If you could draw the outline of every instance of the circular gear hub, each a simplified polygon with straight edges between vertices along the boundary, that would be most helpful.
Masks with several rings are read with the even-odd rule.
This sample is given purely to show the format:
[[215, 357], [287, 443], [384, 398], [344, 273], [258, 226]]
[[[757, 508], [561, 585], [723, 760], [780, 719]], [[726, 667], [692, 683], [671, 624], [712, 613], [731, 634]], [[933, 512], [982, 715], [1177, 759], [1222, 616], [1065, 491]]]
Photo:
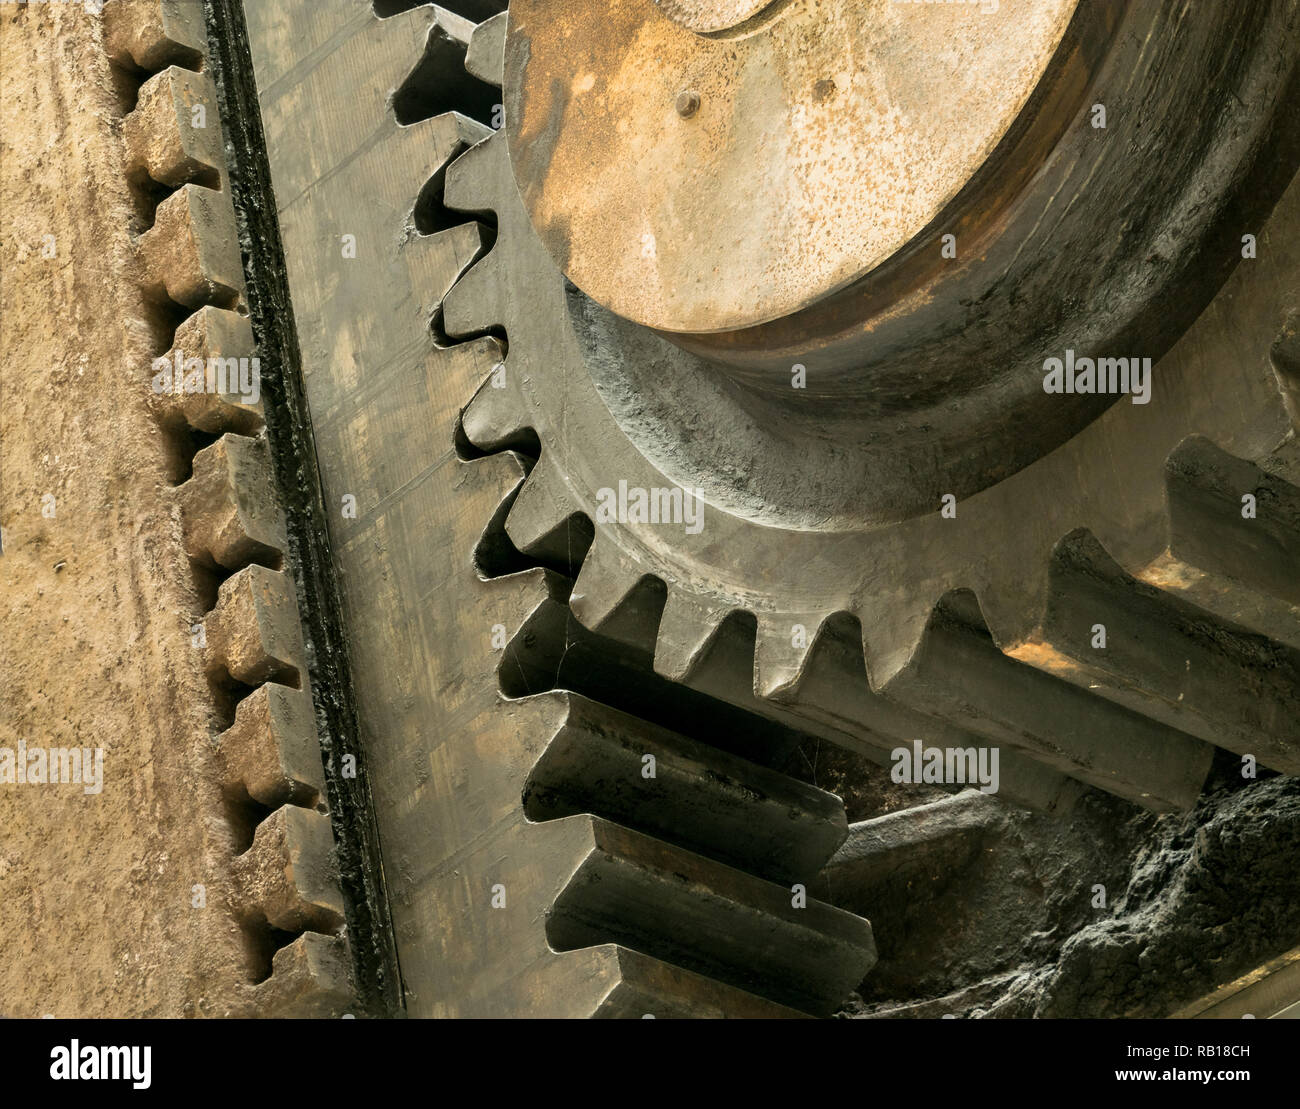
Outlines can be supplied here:
[[559, 265], [586, 294], [629, 320], [666, 332], [709, 333], [752, 327], [804, 309], [876, 268], [929, 225], [987, 161], [1049, 72], [1078, 0], [1044, 0], [983, 13], [978, 5], [924, 10], [884, 0], [762, 3], [751, 0], [593, 0], [556, 7], [541, 0], [517, 0], [510, 8], [511, 44], [507, 66], [512, 161], [533, 223]]
[[529, 222], [549, 257], [582, 294], [569, 300], [576, 330], [597, 345], [588, 362], [596, 388], [629, 440], [676, 484], [703, 489], [711, 504], [771, 525], [834, 531], [887, 526], [934, 511], [945, 495], [964, 499], [1012, 476], [1070, 440], [1121, 398], [1118, 392], [1048, 390], [1044, 370], [1073, 356], [1157, 362], [1188, 327], [1240, 259], [1240, 236], [1268, 211], [1296, 163], [1289, 94], [1295, 80], [1296, 30], [1286, 3], [1196, 6], [1193, 17], [1161, 0], [1000, 0], [1000, 4], [902, 4], [881, 0], [790, 0], [775, 4], [580, 0], [559, 10], [541, 0], [515, 0], [509, 10], [503, 85], [510, 168]]

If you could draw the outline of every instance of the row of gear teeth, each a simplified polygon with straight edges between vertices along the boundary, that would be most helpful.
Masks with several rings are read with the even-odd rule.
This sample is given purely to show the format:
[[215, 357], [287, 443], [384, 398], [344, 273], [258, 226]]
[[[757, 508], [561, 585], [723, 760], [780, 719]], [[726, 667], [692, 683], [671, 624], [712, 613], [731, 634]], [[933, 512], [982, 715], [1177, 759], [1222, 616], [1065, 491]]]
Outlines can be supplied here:
[[233, 831], [228, 873], [204, 883], [213, 894], [222, 891], [245, 941], [247, 979], [231, 987], [232, 1012], [256, 1016], [334, 1017], [354, 1007], [345, 917], [295, 590], [284, 564], [288, 547], [284, 516], [278, 501], [260, 401], [237, 372], [206, 378], [211, 358], [229, 365], [255, 365], [257, 352], [248, 318], [237, 229], [228, 185], [217, 94], [206, 68], [208, 45], [201, 6], [184, 0], [109, 0], [104, 9], [104, 47], [112, 64], [139, 84], [136, 103], [121, 121], [127, 173], [136, 193], [149, 207], [160, 194], [151, 224], [134, 242], [145, 292], [170, 342], [159, 353], [183, 380], [197, 358], [204, 387], [184, 390], [178, 381], [158, 390], [150, 377], [143, 381], [168, 450], [186, 552], [194, 569], [199, 605], [190, 631], [203, 645], [203, 664], [214, 698], [218, 730], [214, 737], [224, 803]]
[[[456, 528], [475, 550], [472, 608], [487, 626], [502, 624], [504, 648], [484, 672], [494, 678], [493, 704], [449, 745], [456, 779], [474, 783], [475, 808], [459, 795], [443, 798], [444, 819], [457, 828], [458, 883], [437, 887], [438, 911], [451, 919], [473, 920], [478, 889], [500, 884], [503, 912], [489, 935], [468, 926], [444, 942], [443, 963], [466, 964], [463, 975], [445, 969], [430, 989], [440, 995], [430, 1011], [441, 1015], [698, 1016], [789, 1017], [832, 1013], [876, 962], [868, 921], [817, 900], [810, 890], [849, 832], [841, 799], [722, 748], [745, 738], [724, 734], [754, 721], [727, 709], [722, 736], [708, 731], [720, 721], [693, 709], [664, 724], [660, 682], [616, 642], [586, 636], [568, 609], [572, 578], [520, 553], [501, 529], [501, 519], [526, 489], [536, 460], [522, 439], [487, 453], [466, 445], [457, 407], [448, 412], [447, 437], [460, 443]], [[493, 134], [488, 122], [497, 94], [490, 82], [503, 41], [504, 14], [478, 24], [436, 5], [384, 19], [391, 41], [419, 41], [422, 55], [390, 97], [396, 123], [437, 132], [441, 156], [415, 197], [405, 251], [437, 297], [423, 303], [441, 372], [465, 385], [464, 398], [504, 357], [509, 336], [491, 329], [466, 335], [447, 293], [472, 277], [492, 238], [491, 215], [469, 222], [442, 204], [447, 166]], [[435, 241], [451, 263], [436, 274], [414, 258]], [[409, 986], [419, 981], [418, 959], [402, 959]]]
[[[1053, 533], [1000, 534], [1004, 559], [972, 547], [951, 574], [903, 594], [875, 571], [871, 593], [854, 592], [821, 605], [780, 604], [742, 585], [711, 588], [726, 543], [748, 552], [748, 534], [713, 516], [698, 544], [668, 557], [652, 537], [618, 525], [593, 525], [596, 483], [638, 485], [653, 468], [626, 442], [626, 467], [599, 471], [586, 459], [622, 436], [560, 333], [570, 326], [572, 292], [556, 274], [553, 293], [539, 292], [532, 265], [549, 265], [514, 189], [505, 135], [495, 133], [446, 169], [443, 207], [497, 220], [496, 244], [465, 271], [441, 303], [440, 327], [454, 338], [504, 334], [511, 341], [496, 375], [481, 384], [463, 415], [464, 436], [479, 450], [494, 451], [532, 440], [541, 449], [504, 522], [514, 547], [540, 562], [577, 575], [569, 605], [583, 625], [653, 650], [655, 671], [666, 677], [889, 764], [898, 747], [999, 748], [1004, 799], [1057, 812], [1089, 785], [1157, 811], [1186, 811], [1196, 802], [1218, 747], [1282, 773], [1300, 773], [1300, 497], [1294, 416], [1300, 354], [1293, 322], [1286, 322], [1271, 350], [1233, 350], [1243, 323], [1209, 311], [1160, 368], [1170, 380], [1218, 371], [1246, 415], [1234, 438], [1255, 448], [1254, 460], [1235, 456], [1191, 426], [1163, 447], [1136, 434], [1138, 482], [1108, 457], [1097, 465], [1120, 507], [1080, 493], [1081, 518]], [[1285, 274], [1299, 262], [1286, 231], [1298, 206], [1295, 186], [1278, 206], [1271, 263], [1235, 275], [1223, 299], [1273, 333], [1292, 311]], [[481, 26], [472, 43], [476, 77], [501, 84], [504, 29], [497, 21]], [[817, 574], [815, 557], [771, 550], [753, 573], [767, 580]], [[1027, 470], [1004, 483], [1021, 491], [1019, 518], [1010, 510], [1000, 526], [1009, 529], [1044, 500]], [[1045, 481], [1058, 469], [1070, 490], [1085, 482], [1063, 450], [1031, 470]], [[952, 535], [976, 534], [984, 496], [962, 505]], [[659, 605], [644, 605], [647, 581], [664, 587]], [[932, 538], [917, 542], [918, 562], [941, 543]], [[943, 524], [923, 520], [912, 530], [932, 537]], [[547, 397], [592, 414], [585, 423]], [[1160, 402], [1178, 412], [1182, 398], [1167, 391]], [[1137, 417], [1113, 409], [1099, 423]]]

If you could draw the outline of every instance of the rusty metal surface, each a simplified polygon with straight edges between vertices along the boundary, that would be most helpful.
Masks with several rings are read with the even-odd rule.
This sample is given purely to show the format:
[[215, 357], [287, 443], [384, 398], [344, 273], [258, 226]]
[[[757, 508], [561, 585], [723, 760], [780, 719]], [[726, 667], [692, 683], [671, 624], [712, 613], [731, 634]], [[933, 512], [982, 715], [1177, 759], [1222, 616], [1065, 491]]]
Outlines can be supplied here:
[[785, 6], [787, 0], [653, 0], [660, 11], [674, 21], [700, 34], [708, 34], [733, 30], [753, 20], [775, 14], [778, 8]]
[[[557, 7], [542, 0], [517, 0], [511, 7], [506, 63], [507, 121], [514, 170], [534, 225], [559, 265], [586, 294], [627, 318], [666, 331], [703, 333], [738, 329], [785, 316], [862, 276], [895, 253], [940, 213], [991, 155], [1051, 66], [1078, 0], [1005, 1], [992, 13], [977, 5], [909, 5], [880, 0], [798, 0], [780, 6], [741, 1], [585, 0]], [[757, 14], [759, 30], [739, 37], [706, 37], [688, 28], [716, 28]]]

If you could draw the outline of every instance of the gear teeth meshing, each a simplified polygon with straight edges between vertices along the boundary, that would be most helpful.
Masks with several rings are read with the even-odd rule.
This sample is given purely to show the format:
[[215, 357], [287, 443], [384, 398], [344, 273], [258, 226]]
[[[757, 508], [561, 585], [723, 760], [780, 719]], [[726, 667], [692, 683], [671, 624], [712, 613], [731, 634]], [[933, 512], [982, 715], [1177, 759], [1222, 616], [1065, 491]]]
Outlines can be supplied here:
[[136, 247], [146, 276], [145, 291], [156, 300], [168, 299], [193, 310], [210, 304], [230, 308], [243, 296], [244, 282], [234, 215], [228, 194], [193, 184], [185, 184], [158, 206], [155, 225], [141, 236]]
[[[418, 232], [424, 235], [457, 228], [464, 223], [464, 215], [447, 208], [444, 202], [446, 175], [449, 166], [466, 151], [493, 134], [490, 128], [457, 112], [448, 112], [412, 126], [410, 130], [422, 137], [427, 133], [434, 148], [445, 148], [446, 152], [435, 165], [418, 193], [413, 211], [413, 221]], [[422, 275], [431, 279], [434, 285], [445, 284], [446, 272], [442, 267]]]
[[179, 492], [187, 554], [195, 562], [235, 570], [254, 562], [277, 566], [287, 545], [284, 518], [277, 499], [267, 440], [228, 434], [195, 455], [192, 478], [181, 486]]
[[[485, 360], [490, 357], [493, 371], [479, 388], [462, 414], [462, 426], [467, 439], [477, 448], [487, 451], [498, 451], [520, 441], [528, 427], [521, 418], [518, 396], [510, 385], [510, 368], [501, 343], [490, 336], [473, 341], [484, 345]], [[496, 378], [497, 367], [504, 368], [504, 378]]]
[[375, 73], [376, 87], [387, 91], [390, 109], [400, 125], [409, 126], [458, 106], [456, 87], [471, 24], [445, 8], [424, 3], [382, 18], [383, 34], [392, 49], [372, 53], [367, 61], [379, 67]]
[[108, 0], [103, 11], [105, 52], [111, 60], [123, 67], [155, 72], [173, 64], [197, 69], [207, 53], [207, 38], [202, 6], [190, 0]]
[[580, 823], [588, 849], [546, 916], [548, 943], [559, 952], [616, 942], [812, 1015], [828, 1016], [876, 963], [876, 953], [869, 923], [859, 917], [811, 899], [800, 907], [794, 906], [790, 888], [757, 878], [621, 826], [586, 816], [566, 818]]
[[499, 89], [504, 85], [504, 57], [508, 16], [508, 12], [503, 11], [476, 26], [471, 36], [465, 59], [465, 67], [468, 72], [482, 81]]
[[689, 684], [692, 671], [704, 658], [723, 621], [731, 610], [729, 605], [713, 603], [670, 585], [661, 618], [654, 658], [654, 671], [671, 681]]
[[[913, 707], [871, 689], [863, 661], [861, 630], [856, 620], [843, 614], [828, 618], [817, 632], [802, 678], [779, 699], [757, 702], [754, 710], [767, 713], [788, 712], [790, 725], [855, 752], [883, 766], [892, 766], [892, 752], [900, 747], [909, 748], [915, 742], [943, 749], [974, 749], [986, 744], [985, 738], [968, 729], [961, 720], [951, 720]], [[1062, 812], [1076, 800], [1083, 787], [1063, 773], [1010, 747], [1000, 751], [1000, 799], [1046, 813]], [[735, 704], [736, 689], [723, 687], [719, 693]]]
[[[630, 1004], [661, 1015], [743, 1014], [794, 1015], [772, 1000], [820, 1013], [838, 1003], [876, 959], [867, 923], [824, 906], [794, 910], [790, 890], [731, 866], [787, 880], [811, 881], [845, 834], [843, 806], [836, 798], [677, 734], [573, 694], [560, 691], [537, 696], [564, 713], [527, 774], [525, 813], [558, 835], [585, 830], [574, 858], [554, 873], [573, 875], [554, 891], [547, 915], [551, 944], [582, 949], [584, 959], [616, 953], [621, 966], [653, 971], [664, 984], [648, 996], [643, 985], [623, 984], [613, 992], [638, 1000], [604, 1004], [596, 1012], [612, 1015]], [[525, 690], [554, 683], [558, 673], [545, 653], [529, 647], [570, 619], [564, 601], [582, 611], [587, 625], [601, 626], [638, 608], [633, 638], [654, 642], [653, 619], [633, 603], [646, 576], [618, 547], [580, 523], [551, 452], [544, 448], [509, 506], [503, 527], [513, 546], [529, 558], [579, 574], [570, 594], [565, 580], [548, 574], [536, 583], [548, 596], [517, 629], [501, 661], [502, 684]], [[493, 358], [493, 370], [461, 414], [461, 429], [469, 443], [488, 451], [519, 442], [527, 429], [509, 363], [501, 364], [501, 347], [484, 349], [479, 361]], [[500, 327], [504, 318], [496, 256], [489, 254], [460, 276], [442, 302], [442, 329], [454, 339]], [[827, 980], [809, 992], [805, 967], [766, 965], [755, 975], [740, 953], [793, 925], [809, 926], [801, 938], [824, 957], [813, 959]], [[454, 163], [445, 177], [448, 206], [486, 211], [457, 191], [459, 175], [475, 160], [473, 149]], [[697, 879], [684, 891], [656, 865], [662, 859], [674, 876], [691, 869]], [[721, 943], [680, 939], [698, 926], [729, 939]], [[636, 897], [651, 897], [656, 911], [636, 913]], [[657, 770], [647, 778], [641, 772], [648, 757]], [[489, 525], [479, 547], [491, 542], [494, 526]]]
[[[355, 375], [338, 396], [356, 400], [355, 428], [378, 441], [381, 428], [401, 443], [394, 454], [357, 436], [350, 451], [332, 423], [318, 441], [334, 460], [321, 477], [331, 500], [344, 479], [378, 459], [384, 472], [364, 475], [376, 545], [340, 544], [335, 554], [344, 572], [364, 546], [373, 569], [361, 591], [403, 589], [422, 619], [356, 627], [359, 671], [396, 699], [366, 707], [375, 732], [366, 770], [381, 792], [411, 764], [422, 767], [408, 806], [378, 805], [407, 1005], [421, 1016], [792, 1016], [774, 992], [820, 1012], [839, 1002], [875, 958], [868, 925], [824, 906], [794, 907], [805, 895], [769, 878], [805, 885], [845, 832], [844, 808], [830, 796], [713, 749], [741, 740], [692, 732], [749, 726], [757, 744], [778, 747], [785, 731], [678, 689], [669, 708], [652, 703], [665, 684], [649, 670], [649, 652], [589, 636], [567, 606], [592, 527], [568, 511], [566, 486], [553, 482], [555, 455], [530, 428], [525, 371], [510, 363], [498, 378], [515, 409], [508, 415], [486, 389], [509, 350], [508, 319], [474, 287], [514, 258], [490, 253], [466, 270], [486, 233], [460, 224], [496, 225], [492, 195], [458, 196], [457, 177], [486, 150], [497, 172], [504, 166], [504, 141], [494, 134], [440, 170], [466, 134], [447, 113], [424, 125], [377, 127], [386, 110], [372, 76], [405, 65], [395, 114], [447, 112], [443, 92], [468, 88], [462, 76], [429, 71], [429, 42], [416, 33], [426, 12], [391, 20], [357, 18], [303, 3], [291, 12], [246, 5], [254, 74], [285, 83], [280, 104], [349, 83], [360, 103], [304, 121], [332, 171], [320, 176], [282, 140], [305, 124], [274, 105], [263, 112], [272, 174], [286, 201], [281, 212], [286, 268], [300, 330]], [[392, 320], [370, 341], [336, 311], [318, 277], [321, 224], [366, 197], [354, 220], [358, 243], [385, 243], [384, 251], [359, 249], [348, 274], [355, 318]], [[601, 651], [608, 699], [626, 698], [622, 714], [562, 690], [570, 658]], [[748, 946], [777, 934], [807, 939], [807, 951], [761, 957], [771, 981], [742, 981]], [[285, 20], [329, 36], [333, 49], [301, 66], [306, 48], [284, 37]], [[638, 607], [637, 621], [658, 624], [658, 605], [634, 588], [610, 623]], [[393, 630], [411, 634], [417, 669], [391, 658]], [[565, 807], [596, 808], [664, 835], [653, 837]], [[645, 907], [592, 890], [588, 878], [608, 873], [607, 890], [651, 898]], [[578, 947], [559, 954], [548, 941], [548, 920]], [[304, 383], [315, 410], [330, 369]], [[425, 471], [405, 456], [416, 449], [434, 452]], [[492, 335], [448, 344], [471, 325]], [[662, 764], [657, 776], [643, 775], [647, 753]], [[661, 708], [671, 729], [641, 720]], [[524, 810], [526, 785], [538, 807], [532, 820]], [[499, 192], [507, 177], [469, 185]], [[268, 653], [259, 638], [244, 653], [255, 659]], [[272, 783], [294, 775], [274, 766], [265, 773]], [[402, 403], [378, 399], [394, 384]]]
[[1300, 652], [1225, 621], [1173, 595], [1132, 579], [1089, 533], [1077, 532], [1061, 541], [1053, 561], [1053, 593], [1040, 638], [1010, 652], [1099, 695], [1205, 741], [1242, 754], [1255, 754], [1264, 765], [1290, 773], [1300, 772], [1300, 715], [1296, 692], [1300, 687]]
[[645, 570], [625, 554], [604, 529], [597, 527], [592, 544], [583, 560], [569, 601], [571, 610], [587, 628], [597, 632], [628, 599], [646, 577]]
[[506, 533], [519, 550], [549, 565], [575, 567], [586, 546], [585, 539], [580, 542], [578, 525], [572, 519], [578, 510], [569, 497], [564, 477], [555, 465], [551, 452], [544, 450], [540, 459], [532, 468], [506, 518]]
[[[531, 820], [541, 821], [585, 813], [636, 829], [771, 881], [811, 882], [847, 836], [843, 804], [835, 795], [573, 693], [561, 693], [565, 718], [529, 774], [524, 791], [524, 810]], [[653, 759], [653, 776], [647, 774], [649, 757]]]
[[[200, 182], [224, 190], [224, 148], [215, 88], [207, 76], [175, 65], [148, 79], [140, 88], [136, 108], [123, 120], [123, 136], [128, 156], [127, 173], [138, 179], [148, 178], [162, 185], [177, 187], [190, 182]], [[195, 126], [195, 108], [204, 112], [203, 126]]]
[[[447, 295], [462, 276], [482, 259], [490, 241], [488, 229], [478, 223], [464, 223], [414, 240], [410, 260], [413, 276], [423, 291], [427, 286], [418, 279], [426, 274], [442, 273], [441, 289], [435, 279], [427, 285], [429, 301], [421, 308], [427, 318], [434, 319], [444, 307]], [[448, 251], [455, 260], [454, 278], [445, 266], [431, 264], [435, 257], [441, 262]], [[425, 264], [426, 257], [430, 264]]]
[[796, 614], [761, 612], [757, 615], [754, 660], [754, 692], [757, 697], [780, 699], [780, 695], [795, 686], [804, 675], [813, 646], [826, 617], [817, 613]]
[[445, 170], [444, 203], [448, 209], [462, 212], [468, 215], [495, 216], [484, 190], [484, 182], [492, 180], [491, 174], [494, 165], [503, 155], [495, 148], [505, 141], [499, 132], [471, 147], [450, 163]]
[[485, 121], [491, 118], [499, 93], [470, 74], [465, 67], [465, 56], [475, 24], [443, 7], [430, 5], [394, 19], [406, 20], [411, 27], [427, 26], [419, 60], [406, 74], [392, 99], [393, 114], [399, 124], [408, 125], [428, 117], [454, 109]]
[[500, 327], [505, 315], [499, 262], [494, 251], [488, 253], [468, 268], [442, 300], [443, 328], [448, 336], [459, 339], [468, 339]]
[[936, 610], [917, 655], [889, 687], [889, 694], [913, 705], [926, 705], [929, 712], [985, 737], [993, 746], [1017, 748], [1071, 776], [1157, 810], [1186, 810], [1195, 803], [1210, 768], [1214, 747], [1003, 654], [989, 636], [969, 595], [957, 594]]

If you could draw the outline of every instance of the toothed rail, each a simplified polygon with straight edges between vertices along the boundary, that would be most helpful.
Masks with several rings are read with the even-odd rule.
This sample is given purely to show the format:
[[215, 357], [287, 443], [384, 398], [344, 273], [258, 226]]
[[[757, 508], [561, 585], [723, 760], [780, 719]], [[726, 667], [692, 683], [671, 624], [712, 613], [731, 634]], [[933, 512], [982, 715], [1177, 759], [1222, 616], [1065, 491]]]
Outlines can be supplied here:
[[[154, 366], [139, 379], [168, 442], [185, 549], [200, 582], [219, 581], [211, 611], [194, 613], [192, 626], [222, 714], [232, 681], [241, 684], [226, 727], [214, 736], [236, 851], [228, 863], [226, 898], [245, 935], [249, 980], [231, 985], [232, 1010], [251, 1016], [336, 1017], [355, 1005], [338, 872], [301, 631], [293, 588], [284, 564], [288, 544], [265, 439], [254, 338], [249, 324], [235, 217], [229, 193], [218, 101], [206, 64], [208, 45], [201, 6], [181, 0], [108, 0], [104, 10], [104, 45], [110, 60], [141, 82], [134, 108], [122, 120], [126, 172], [143, 197], [166, 193], [136, 244], [145, 294], [163, 312], [183, 315]], [[188, 445], [210, 442], [188, 459]]]

